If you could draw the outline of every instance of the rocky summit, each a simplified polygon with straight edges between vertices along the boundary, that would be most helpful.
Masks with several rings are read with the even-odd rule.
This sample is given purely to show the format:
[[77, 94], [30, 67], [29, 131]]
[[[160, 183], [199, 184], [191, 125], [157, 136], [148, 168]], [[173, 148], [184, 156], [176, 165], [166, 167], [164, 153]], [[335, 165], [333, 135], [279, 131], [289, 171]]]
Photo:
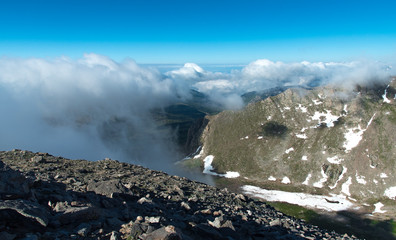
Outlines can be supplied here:
[[94, 162], [83, 160], [71, 160], [44, 153], [35, 153], [27, 151], [15, 150], [0, 152], [0, 239], [6, 240], [19, 239], [148, 239], [352, 239], [353, 237], [323, 230], [297, 219], [289, 217], [258, 200], [201, 183], [134, 165], [107, 159]]

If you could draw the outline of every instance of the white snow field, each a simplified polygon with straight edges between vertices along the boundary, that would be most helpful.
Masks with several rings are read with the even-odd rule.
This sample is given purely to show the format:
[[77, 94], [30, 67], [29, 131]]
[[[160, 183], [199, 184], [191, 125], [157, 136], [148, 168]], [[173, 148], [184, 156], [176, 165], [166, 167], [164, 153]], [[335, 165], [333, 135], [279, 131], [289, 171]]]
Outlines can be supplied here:
[[254, 186], [249, 185], [245, 185], [241, 187], [244, 193], [256, 197], [261, 198], [267, 201], [278, 202], [285, 202], [298, 205], [309, 208], [319, 209], [327, 211], [341, 211], [351, 209], [357, 209], [358, 207], [347, 199], [345, 195], [338, 195], [332, 194], [329, 196], [316, 195], [303, 193], [288, 192], [276, 190], [268, 190], [264, 189]]

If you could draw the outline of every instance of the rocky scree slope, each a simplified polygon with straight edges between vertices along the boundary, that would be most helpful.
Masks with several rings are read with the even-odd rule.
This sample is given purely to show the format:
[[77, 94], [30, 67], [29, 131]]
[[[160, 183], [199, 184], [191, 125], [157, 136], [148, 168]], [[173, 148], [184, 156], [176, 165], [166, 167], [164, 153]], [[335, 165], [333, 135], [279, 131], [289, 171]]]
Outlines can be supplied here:
[[159, 171], [154, 171], [138, 166], [107, 159], [95, 162], [80, 160], [70, 160], [43, 153], [36, 153], [18, 150], [0, 152], [0, 239], [145, 239], [347, 239], [352, 238], [323, 230], [299, 220], [284, 215], [262, 202], [243, 195], [229, 192], [225, 189], [220, 189], [176, 176], [171, 176]]
[[[396, 127], [396, 79], [385, 85], [357, 86], [353, 91], [339, 88], [334, 86], [320, 87], [309, 90], [296, 88], [287, 90], [280, 94], [255, 103], [250, 104], [240, 111], [227, 111], [209, 117], [209, 122], [201, 138], [203, 149], [200, 156], [202, 161], [209, 155], [213, 160], [212, 165], [216, 172], [236, 171], [244, 178], [258, 183], [279, 185], [273, 188], [286, 188], [295, 187], [293, 191], [299, 191], [324, 194], [332, 193], [342, 195], [353, 201], [362, 201], [370, 205], [380, 200], [389, 203], [393, 203], [396, 196], [396, 136], [393, 131]], [[384, 211], [394, 212], [394, 203], [383, 208]]]

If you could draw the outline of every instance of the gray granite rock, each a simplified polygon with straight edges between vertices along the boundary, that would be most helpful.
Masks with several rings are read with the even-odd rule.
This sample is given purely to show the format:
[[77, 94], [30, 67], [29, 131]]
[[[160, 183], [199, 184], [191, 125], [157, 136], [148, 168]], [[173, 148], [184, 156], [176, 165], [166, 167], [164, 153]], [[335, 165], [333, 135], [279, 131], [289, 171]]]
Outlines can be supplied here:
[[[43, 226], [45, 226], [44, 227], [48, 225], [48, 217], [49, 213], [45, 207], [39, 204], [25, 200], [21, 199], [17, 199], [19, 200], [0, 200], [0, 212], [2, 211], [9, 210], [17, 212], [19, 214], [24, 217], [37, 222]], [[4, 220], [6, 219], [1, 219]]]
[[63, 212], [58, 215], [58, 219], [61, 224], [66, 225], [64, 224], [76, 223], [80, 223], [88, 221], [97, 219], [99, 218], [101, 214], [100, 209], [97, 208], [92, 206], [85, 206], [81, 207], [70, 207], [68, 208]]
[[19, 172], [12, 169], [7, 166], [1, 161], [0, 162], [0, 199], [9, 199], [24, 198], [28, 195], [30, 188], [31, 181], [27, 179]]
[[104, 195], [111, 198], [114, 193], [119, 193], [126, 194], [130, 193], [129, 189], [122, 185], [121, 181], [117, 179], [113, 179], [115, 180], [102, 181], [98, 182], [94, 181], [89, 182], [87, 186], [87, 191], [92, 191], [98, 194]]
[[174, 226], [170, 225], [169, 226], [163, 227], [160, 228], [146, 235], [144, 239], [147, 240], [180, 240], [182, 239], [181, 235], [181, 231], [175, 228]]

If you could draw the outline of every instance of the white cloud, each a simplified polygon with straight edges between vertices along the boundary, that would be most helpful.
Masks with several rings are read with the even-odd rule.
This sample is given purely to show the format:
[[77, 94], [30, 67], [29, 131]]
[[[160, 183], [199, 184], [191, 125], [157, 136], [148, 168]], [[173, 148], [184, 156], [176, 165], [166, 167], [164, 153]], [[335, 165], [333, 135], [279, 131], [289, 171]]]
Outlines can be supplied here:
[[209, 92], [215, 89], [220, 91], [223, 92], [231, 92], [233, 91], [235, 87], [229, 80], [220, 79], [218, 80], [214, 80], [202, 81], [195, 84], [192, 86], [195, 87], [198, 91], [205, 92]]
[[0, 85], [1, 99], [0, 110], [3, 116], [0, 120], [0, 130], [2, 134], [0, 145], [2, 149], [19, 148], [36, 151], [42, 151], [73, 158], [86, 158], [92, 160], [97, 160], [106, 157], [119, 158], [136, 162], [143, 161], [152, 166], [160, 162], [166, 162], [173, 161], [177, 157], [174, 152], [175, 145], [170, 144], [171, 132], [156, 132], [154, 122], [149, 116], [151, 109], [163, 107], [176, 100], [178, 95], [175, 84], [171, 79], [166, 79], [156, 70], [141, 67], [131, 60], [126, 60], [121, 63], [117, 63], [105, 57], [94, 54], [88, 54], [76, 61], [65, 58], [61, 58], [53, 60], [37, 59], [0, 59]]
[[275, 62], [265, 59], [260, 59], [252, 62], [240, 70], [234, 70], [228, 73], [212, 72], [206, 71], [195, 64], [189, 63], [179, 69], [167, 72], [166, 75], [179, 85], [182, 83], [187, 84], [184, 89], [186, 89], [192, 86], [202, 92], [210, 96], [212, 100], [228, 107], [232, 104], [226, 104], [224, 99], [231, 99], [235, 102], [235, 97], [231, 98], [225, 98], [226, 96], [234, 94], [241, 95], [247, 92], [256, 91], [260, 91], [274, 87], [283, 86], [303, 86], [308, 87], [334, 83], [338, 86], [353, 87], [357, 84], [364, 84], [373, 81], [387, 81], [390, 74], [389, 69], [385, 64], [366, 60], [365, 61], [345, 62], [330, 62], [326, 63], [322, 62], [307, 62], [307, 61], [291, 63]]
[[[247, 92], [252, 91], [267, 89], [271, 87], [279, 85], [279, 83], [270, 79], [263, 79], [263, 77], [274, 78], [276, 74], [282, 72], [282, 69], [275, 68], [279, 65], [268, 60], [259, 60], [250, 64], [241, 70], [234, 70], [229, 73], [209, 72], [204, 70], [195, 64], [188, 63], [179, 69], [167, 72], [165, 75], [177, 82], [177, 85], [184, 84], [189, 84], [184, 88], [192, 87], [203, 93], [207, 94], [212, 101], [219, 104], [225, 108], [237, 109], [243, 107], [243, 102], [240, 95]], [[269, 84], [272, 80], [273, 83]]]
[[194, 63], [186, 63], [182, 68], [175, 70], [170, 71], [165, 74], [171, 78], [176, 79], [180, 78], [184, 80], [191, 79], [197, 79], [202, 77], [205, 73], [205, 72], [201, 67]]
[[253, 62], [248, 65], [241, 71], [242, 79], [248, 80], [254, 83], [258, 89], [264, 89], [265, 86], [294, 85], [312, 86], [326, 84], [336, 81], [339, 83], [352, 82], [353, 84], [382, 79], [389, 75], [387, 71], [387, 67], [383, 64], [376, 62], [366, 61], [341, 63], [329, 62], [330, 63], [316, 62], [313, 63], [305, 61], [298, 63], [292, 63], [274, 62], [265, 59], [261, 59]]
[[0, 145], [2, 149], [22, 148], [37, 151], [44, 151], [75, 158], [87, 158], [93, 160], [105, 157], [126, 157], [119, 152], [126, 151], [130, 159], [136, 160], [169, 162], [177, 158], [170, 140], [171, 132], [158, 132], [150, 116], [150, 111], [154, 108], [164, 107], [174, 102], [190, 98], [190, 90], [195, 89], [207, 95], [210, 100], [226, 109], [240, 109], [243, 105], [241, 94], [251, 91], [259, 91], [278, 86], [301, 85], [307, 86], [335, 82], [350, 82], [354, 83], [383, 79], [390, 74], [381, 64], [366, 61], [349, 63], [312, 63], [308, 62], [294, 63], [274, 62], [264, 59], [254, 61], [240, 70], [236, 69], [228, 72], [210, 72], [193, 63], [187, 63], [181, 68], [163, 73], [154, 68], [148, 68], [140, 66], [128, 58], [122, 62], [116, 62], [107, 57], [91, 53], [84, 55], [81, 59], [75, 60], [64, 57], [53, 59], [32, 58], [28, 59], [0, 58], [0, 110], [2, 114], [0, 121], [0, 130], [2, 134]]

